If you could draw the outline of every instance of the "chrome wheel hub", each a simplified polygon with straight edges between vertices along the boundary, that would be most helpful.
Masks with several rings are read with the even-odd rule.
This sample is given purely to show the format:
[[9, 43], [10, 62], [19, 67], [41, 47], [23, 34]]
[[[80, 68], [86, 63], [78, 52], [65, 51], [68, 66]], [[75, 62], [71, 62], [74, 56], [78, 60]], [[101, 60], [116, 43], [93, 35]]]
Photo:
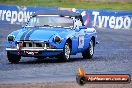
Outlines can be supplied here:
[[70, 57], [70, 48], [68, 44], [66, 44], [65, 47], [65, 54], [67, 61]]

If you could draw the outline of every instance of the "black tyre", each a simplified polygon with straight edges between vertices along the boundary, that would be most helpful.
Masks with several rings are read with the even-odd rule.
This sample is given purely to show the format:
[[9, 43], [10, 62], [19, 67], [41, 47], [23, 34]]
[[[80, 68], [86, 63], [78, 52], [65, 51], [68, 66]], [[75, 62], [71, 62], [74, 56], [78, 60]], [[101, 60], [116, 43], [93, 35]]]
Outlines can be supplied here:
[[91, 59], [93, 57], [94, 51], [94, 45], [93, 40], [90, 40], [89, 46], [82, 54], [83, 58], [87, 59]]
[[68, 42], [66, 42], [64, 46], [63, 51], [60, 55], [56, 56], [57, 57], [59, 61], [69, 61], [71, 52], [70, 43]]
[[8, 61], [14, 64], [19, 63], [19, 62], [21, 58], [21, 56], [12, 54], [9, 52], [7, 52], [7, 55]]

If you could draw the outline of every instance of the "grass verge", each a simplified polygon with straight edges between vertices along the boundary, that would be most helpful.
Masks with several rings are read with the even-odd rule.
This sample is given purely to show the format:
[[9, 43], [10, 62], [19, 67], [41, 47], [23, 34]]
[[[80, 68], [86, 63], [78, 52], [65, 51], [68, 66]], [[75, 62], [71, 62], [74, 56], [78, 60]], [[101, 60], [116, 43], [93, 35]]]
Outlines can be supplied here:
[[21, 6], [55, 6], [59, 7], [72, 8], [79, 8], [94, 9], [105, 9], [120, 10], [132, 10], [132, 2], [97, 2], [87, 1], [79, 2], [79, 0], [73, 0], [72, 2], [67, 0], [0, 0], [0, 4], [13, 4]]

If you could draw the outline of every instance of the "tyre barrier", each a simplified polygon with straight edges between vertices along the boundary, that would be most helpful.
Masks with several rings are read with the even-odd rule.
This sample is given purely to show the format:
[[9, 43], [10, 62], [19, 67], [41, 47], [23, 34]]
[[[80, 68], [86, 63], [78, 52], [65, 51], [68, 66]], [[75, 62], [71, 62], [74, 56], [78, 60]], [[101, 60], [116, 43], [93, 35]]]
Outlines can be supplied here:
[[88, 27], [92, 27], [102, 29], [132, 29], [132, 11], [126, 10], [112, 10], [98, 9], [100, 10], [92, 9], [84, 9], [72, 8], [68, 8], [52, 7], [48, 7], [32, 6], [24, 6], [10, 5], [6, 5], [0, 4], [0, 23], [4, 23], [7, 24], [5, 23], [14, 24], [22, 24], [28, 21], [30, 17], [30, 15], [34, 13], [39, 10], [57, 10], [55, 9], [62, 10], [67, 10], [79, 13], [83, 16], [84, 25]]

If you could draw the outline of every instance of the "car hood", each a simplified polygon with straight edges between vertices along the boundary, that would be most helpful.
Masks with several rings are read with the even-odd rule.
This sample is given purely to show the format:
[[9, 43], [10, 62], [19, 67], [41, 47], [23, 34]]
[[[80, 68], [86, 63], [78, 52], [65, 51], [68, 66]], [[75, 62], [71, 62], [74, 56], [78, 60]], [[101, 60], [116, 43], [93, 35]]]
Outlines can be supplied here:
[[25, 28], [21, 30], [16, 37], [16, 41], [21, 40], [34, 40], [47, 41], [54, 36], [57, 35], [62, 32], [66, 30], [67, 29], [61, 28]]

